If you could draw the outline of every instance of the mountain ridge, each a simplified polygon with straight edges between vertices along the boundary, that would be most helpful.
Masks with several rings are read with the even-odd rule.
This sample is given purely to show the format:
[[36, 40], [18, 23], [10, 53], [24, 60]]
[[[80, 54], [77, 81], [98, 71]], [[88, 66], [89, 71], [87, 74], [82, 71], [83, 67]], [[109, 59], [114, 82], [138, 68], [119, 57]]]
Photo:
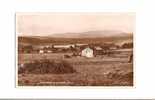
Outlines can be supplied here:
[[53, 37], [60, 38], [64, 37], [62, 38], [90, 38], [105, 37], [121, 37], [130, 36], [131, 34], [130, 33], [126, 33], [121, 31], [109, 30], [103, 30], [105, 31], [98, 30], [100, 31], [96, 30], [98, 31], [90, 31], [75, 33], [72, 32], [68, 33], [62, 33], [49, 35], [47, 36]]

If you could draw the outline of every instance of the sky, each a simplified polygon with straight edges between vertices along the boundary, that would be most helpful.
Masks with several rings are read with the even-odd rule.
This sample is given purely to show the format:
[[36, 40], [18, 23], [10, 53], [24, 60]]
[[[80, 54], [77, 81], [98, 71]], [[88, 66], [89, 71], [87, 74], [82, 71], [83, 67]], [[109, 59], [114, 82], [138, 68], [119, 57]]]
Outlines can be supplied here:
[[117, 13], [119, 12], [113, 13], [70, 13], [64, 12], [66, 13], [16, 13], [16, 33], [19, 35], [23, 35], [32, 36], [30, 35], [37, 36], [43, 36], [55, 34], [64, 33], [68, 33], [77, 32], [75, 33], [82, 32], [92, 31], [101, 30], [115, 30], [128, 33], [133, 33], [135, 29], [135, 14], [133, 13]]

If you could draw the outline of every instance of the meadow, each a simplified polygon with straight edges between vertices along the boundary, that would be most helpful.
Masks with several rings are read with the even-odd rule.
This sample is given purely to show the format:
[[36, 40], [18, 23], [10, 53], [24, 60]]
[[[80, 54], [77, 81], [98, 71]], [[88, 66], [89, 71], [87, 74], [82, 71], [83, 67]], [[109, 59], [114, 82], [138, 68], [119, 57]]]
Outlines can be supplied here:
[[[59, 60], [63, 60], [69, 63], [69, 64], [77, 71], [73, 73], [59, 74], [52, 74], [54, 73], [46, 74], [40, 74], [24, 73], [18, 74], [18, 86], [133, 86], [133, 63], [128, 62], [129, 58], [130, 52], [127, 52], [121, 51], [121, 53], [108, 56], [106, 55], [102, 55], [95, 57], [91, 58], [87, 58], [79, 56], [75, 57], [67, 58], [62, 57], [66, 54], [64, 53], [60, 53], [40, 54], [35, 53], [31, 54], [18, 54], [18, 65], [24, 63], [30, 63], [37, 60], [38, 61], [44, 59], [59, 61]], [[69, 53], [65, 53], [69, 55], [71, 54]]]

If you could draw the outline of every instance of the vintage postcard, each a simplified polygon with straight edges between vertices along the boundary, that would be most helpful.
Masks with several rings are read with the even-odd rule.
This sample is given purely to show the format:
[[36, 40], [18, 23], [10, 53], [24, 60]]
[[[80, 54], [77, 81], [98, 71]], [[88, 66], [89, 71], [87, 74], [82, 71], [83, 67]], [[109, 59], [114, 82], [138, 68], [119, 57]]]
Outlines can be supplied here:
[[17, 41], [16, 45], [17, 55], [17, 65], [16, 69], [17, 73], [16, 77], [17, 81], [17, 86], [134, 86], [134, 68], [133, 64], [134, 60], [133, 46], [134, 42], [133, 36], [135, 31], [135, 13], [123, 13], [117, 12], [113, 13], [103, 12], [85, 12], [81, 13], [77, 12], [64, 12], [54, 13], [50, 12], [42, 13], [34, 13], [16, 13], [16, 33]]

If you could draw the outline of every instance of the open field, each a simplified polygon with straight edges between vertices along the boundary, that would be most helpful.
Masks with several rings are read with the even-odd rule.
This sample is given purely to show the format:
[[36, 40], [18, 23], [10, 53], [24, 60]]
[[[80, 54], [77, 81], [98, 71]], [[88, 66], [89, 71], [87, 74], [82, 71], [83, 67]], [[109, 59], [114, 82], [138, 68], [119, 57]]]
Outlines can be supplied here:
[[66, 53], [61, 53], [41, 54], [19, 54], [18, 57], [18, 64], [25, 63], [33, 62], [35, 60], [45, 59], [54, 60], [64, 60], [70, 63], [76, 71], [75, 73], [65, 74], [18, 74], [18, 85], [21, 86], [133, 86], [133, 63], [128, 63], [129, 58], [128, 58], [130, 53], [121, 51], [121, 53], [119, 54], [114, 54], [110, 56], [99, 56], [91, 58], [80, 57], [75, 57], [64, 59], [63, 56]]

